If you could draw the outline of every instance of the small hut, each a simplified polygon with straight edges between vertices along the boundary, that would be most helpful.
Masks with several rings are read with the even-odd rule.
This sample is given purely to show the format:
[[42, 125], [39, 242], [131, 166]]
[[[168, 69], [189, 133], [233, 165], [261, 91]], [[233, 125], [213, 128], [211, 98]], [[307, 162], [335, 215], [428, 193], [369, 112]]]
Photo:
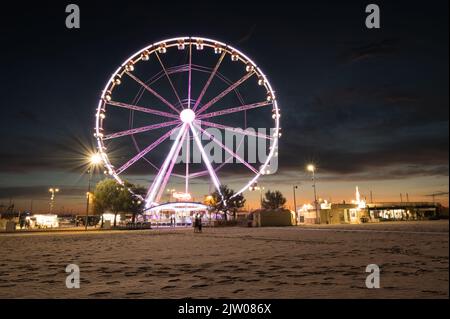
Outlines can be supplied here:
[[249, 216], [249, 225], [251, 224], [252, 227], [281, 226], [290, 226], [295, 225], [295, 213], [287, 209], [281, 209], [265, 209], [253, 211]]

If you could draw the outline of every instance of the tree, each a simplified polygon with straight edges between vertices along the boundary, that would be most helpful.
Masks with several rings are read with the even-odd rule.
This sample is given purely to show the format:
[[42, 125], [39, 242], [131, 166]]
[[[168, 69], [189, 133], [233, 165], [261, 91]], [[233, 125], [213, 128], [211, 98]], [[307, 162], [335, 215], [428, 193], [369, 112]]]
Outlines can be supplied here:
[[284, 197], [280, 191], [273, 191], [273, 192], [269, 190], [265, 193], [265, 197], [263, 200], [262, 204], [263, 208], [268, 209], [274, 209], [283, 208], [286, 202], [286, 198]]
[[144, 188], [145, 187], [132, 185], [130, 188], [132, 191], [134, 195], [132, 195], [130, 204], [127, 210], [125, 210], [131, 213], [132, 213], [132, 222], [135, 223], [136, 219], [136, 215], [141, 214], [142, 214], [144, 207], [144, 201], [140, 198], [144, 198], [147, 192], [148, 191]]
[[211, 202], [213, 207], [216, 212], [222, 212], [226, 221], [229, 215], [233, 215], [234, 218], [236, 218], [236, 214], [239, 209], [245, 206], [245, 200], [242, 194], [234, 196], [235, 194], [234, 190], [230, 189], [227, 185], [220, 185], [220, 191], [223, 196], [223, 198], [217, 190], [211, 194], [212, 198]]
[[[132, 184], [124, 181], [124, 185], [121, 185], [112, 179], [106, 179], [97, 183], [94, 193], [94, 210], [96, 214], [101, 214], [108, 210], [114, 214], [114, 228], [116, 225], [116, 217], [119, 212], [129, 212], [133, 214], [133, 219], [135, 219], [136, 214], [142, 212], [143, 202], [136, 195], [145, 194], [145, 190], [141, 187]], [[134, 192], [132, 193], [128, 190], [130, 189]]]

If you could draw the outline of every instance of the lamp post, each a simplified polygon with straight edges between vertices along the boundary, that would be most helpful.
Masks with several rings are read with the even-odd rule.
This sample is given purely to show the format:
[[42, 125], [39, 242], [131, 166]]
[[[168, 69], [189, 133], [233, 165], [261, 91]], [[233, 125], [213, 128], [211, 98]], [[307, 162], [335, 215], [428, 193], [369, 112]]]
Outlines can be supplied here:
[[89, 206], [90, 198], [91, 186], [91, 182], [93, 174], [93, 170], [97, 165], [101, 163], [101, 158], [100, 154], [96, 153], [93, 153], [89, 158], [89, 167], [87, 172], [89, 175], [88, 183], [87, 196], [86, 209], [85, 226], [85, 230], [87, 230], [88, 226]]
[[294, 209], [296, 221], [297, 224], [298, 221], [297, 210], [296, 199], [296, 195], [295, 191], [298, 187], [299, 186], [295, 185], [293, 187], [293, 193]]
[[262, 192], [265, 188], [260, 186], [259, 187], [257, 183], [252, 184], [249, 188], [250, 192], [251, 191], [259, 190], [260, 194], [260, 209], [262, 209], [262, 205], [263, 201]]
[[316, 187], [315, 174], [316, 168], [313, 164], [309, 164], [306, 169], [312, 173], [312, 177], [314, 192], [314, 200], [316, 215], [316, 223], [319, 224], [320, 224], [320, 217], [318, 209], [317, 194]]
[[49, 191], [51, 193], [50, 202], [50, 213], [52, 213], [55, 199], [55, 193], [59, 192], [59, 188], [50, 188]]

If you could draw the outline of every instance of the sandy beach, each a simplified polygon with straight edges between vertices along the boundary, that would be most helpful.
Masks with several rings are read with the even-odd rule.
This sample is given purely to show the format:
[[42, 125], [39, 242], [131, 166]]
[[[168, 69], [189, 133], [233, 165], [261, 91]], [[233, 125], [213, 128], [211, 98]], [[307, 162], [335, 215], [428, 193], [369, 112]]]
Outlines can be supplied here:
[[[203, 234], [194, 234], [191, 228], [132, 231], [104, 231], [20, 234], [0, 234], [0, 298], [259, 298], [449, 298], [449, 221], [430, 221], [426, 222], [406, 222], [354, 225], [348, 225], [254, 228], [205, 228]], [[365, 285], [366, 274], [365, 269], [368, 264], [377, 264], [381, 270], [381, 289], [367, 289]], [[80, 289], [67, 289], [65, 283], [67, 274], [64, 270], [69, 263], [80, 266], [81, 284]]]

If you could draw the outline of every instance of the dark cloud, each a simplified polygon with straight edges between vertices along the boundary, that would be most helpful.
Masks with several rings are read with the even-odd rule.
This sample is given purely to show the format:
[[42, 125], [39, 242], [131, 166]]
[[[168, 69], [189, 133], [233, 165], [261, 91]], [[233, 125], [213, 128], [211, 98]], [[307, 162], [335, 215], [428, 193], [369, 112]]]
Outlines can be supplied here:
[[371, 43], [358, 47], [351, 48], [345, 55], [344, 61], [348, 63], [356, 62], [376, 57], [382, 57], [394, 54], [398, 52], [400, 48], [400, 39], [383, 39], [383, 40]]
[[[449, 174], [448, 166], [444, 165], [424, 168], [412, 165], [405, 167], [396, 165], [387, 167], [374, 167], [369, 170], [345, 172], [345, 173], [340, 172], [336, 173], [328, 170], [319, 163], [318, 172], [320, 169], [320, 181], [336, 183], [345, 182], [389, 181], [392, 180], [406, 180], [419, 177], [440, 176], [448, 176]], [[277, 174], [265, 176], [263, 179], [266, 184], [272, 184], [280, 186], [291, 185], [301, 182], [307, 182], [311, 179], [309, 174], [305, 170], [305, 165], [297, 167], [281, 169]]]

